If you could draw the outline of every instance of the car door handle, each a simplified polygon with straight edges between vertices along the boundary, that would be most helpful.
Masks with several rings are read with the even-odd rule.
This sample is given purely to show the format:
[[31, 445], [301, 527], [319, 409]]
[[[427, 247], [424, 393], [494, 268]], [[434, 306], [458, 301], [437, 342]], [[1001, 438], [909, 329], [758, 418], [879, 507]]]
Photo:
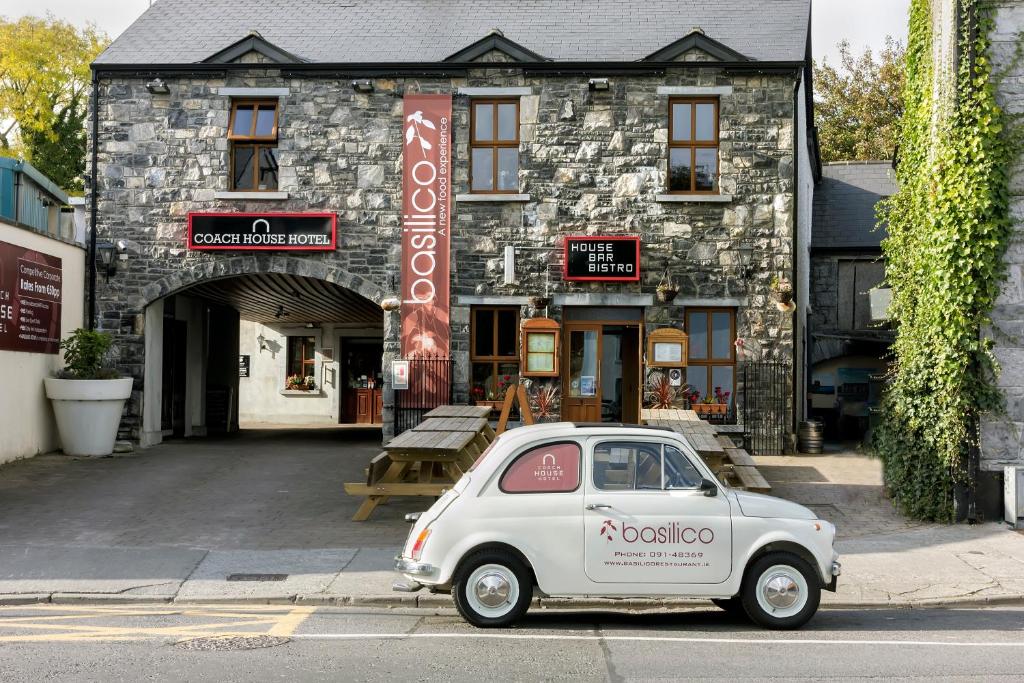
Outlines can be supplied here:
[[613, 506], [606, 504], [588, 504], [585, 507], [586, 510], [611, 509]]

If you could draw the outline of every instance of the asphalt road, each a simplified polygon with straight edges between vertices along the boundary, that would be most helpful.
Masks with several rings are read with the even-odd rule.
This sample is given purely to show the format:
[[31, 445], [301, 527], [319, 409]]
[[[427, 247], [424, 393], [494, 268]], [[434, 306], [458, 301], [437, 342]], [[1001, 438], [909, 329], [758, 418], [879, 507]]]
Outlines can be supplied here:
[[543, 612], [529, 615], [519, 627], [509, 630], [476, 630], [448, 611], [252, 606], [40, 606], [0, 607], [0, 681], [217, 681], [538, 680], [569, 679], [603, 681], [702, 678], [754, 679], [891, 678], [965, 679], [1024, 678], [1024, 608], [822, 611], [809, 626], [798, 632], [764, 632], [711, 607], [667, 613]]

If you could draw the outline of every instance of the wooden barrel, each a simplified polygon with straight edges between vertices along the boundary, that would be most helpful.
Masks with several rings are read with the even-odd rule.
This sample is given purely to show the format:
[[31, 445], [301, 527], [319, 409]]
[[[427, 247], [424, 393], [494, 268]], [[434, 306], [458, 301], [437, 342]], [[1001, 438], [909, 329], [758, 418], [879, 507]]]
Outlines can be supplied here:
[[798, 428], [798, 450], [803, 453], [818, 454], [822, 452], [823, 446], [823, 423], [819, 420], [809, 420], [800, 422]]

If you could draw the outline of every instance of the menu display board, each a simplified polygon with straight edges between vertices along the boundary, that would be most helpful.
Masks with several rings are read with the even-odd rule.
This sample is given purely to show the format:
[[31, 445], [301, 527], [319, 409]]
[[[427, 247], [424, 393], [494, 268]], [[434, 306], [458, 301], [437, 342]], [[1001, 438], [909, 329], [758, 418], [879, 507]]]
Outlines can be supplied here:
[[7, 243], [0, 242], [0, 349], [16, 351], [56, 354], [59, 350], [61, 324], [62, 280], [62, 263], [60, 258]]

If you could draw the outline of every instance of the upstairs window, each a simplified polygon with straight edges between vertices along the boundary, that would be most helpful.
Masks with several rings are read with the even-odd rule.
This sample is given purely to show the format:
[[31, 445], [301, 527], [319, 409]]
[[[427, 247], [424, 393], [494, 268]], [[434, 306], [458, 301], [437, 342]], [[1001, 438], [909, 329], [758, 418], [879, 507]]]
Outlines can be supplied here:
[[476, 193], [517, 193], [519, 188], [519, 101], [515, 99], [473, 99], [471, 107], [470, 164], [470, 191]]
[[273, 191], [278, 189], [278, 102], [274, 100], [261, 101], [233, 101], [230, 117], [228, 138], [231, 142], [231, 189], [237, 191]]
[[715, 194], [719, 192], [719, 104], [717, 99], [711, 98], [670, 99], [669, 136], [669, 191], [674, 193]]

